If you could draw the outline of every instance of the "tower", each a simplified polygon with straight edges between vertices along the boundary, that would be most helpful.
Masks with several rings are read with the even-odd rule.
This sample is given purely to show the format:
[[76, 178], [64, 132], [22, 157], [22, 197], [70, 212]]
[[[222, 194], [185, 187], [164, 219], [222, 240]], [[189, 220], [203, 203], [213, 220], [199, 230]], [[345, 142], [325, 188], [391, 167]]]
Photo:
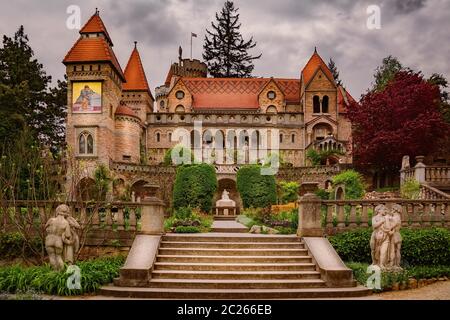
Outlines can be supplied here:
[[114, 114], [120, 102], [122, 85], [125, 81], [124, 74], [112, 48], [113, 44], [108, 32], [97, 10], [80, 31], [80, 36], [64, 58], [63, 62], [66, 67], [66, 72], [68, 79], [68, 109], [66, 133], [67, 144], [73, 147], [73, 154], [77, 160], [85, 160], [88, 168], [88, 176], [92, 176], [93, 171], [99, 162], [108, 166], [115, 153], [114, 136], [115, 125], [114, 120]]

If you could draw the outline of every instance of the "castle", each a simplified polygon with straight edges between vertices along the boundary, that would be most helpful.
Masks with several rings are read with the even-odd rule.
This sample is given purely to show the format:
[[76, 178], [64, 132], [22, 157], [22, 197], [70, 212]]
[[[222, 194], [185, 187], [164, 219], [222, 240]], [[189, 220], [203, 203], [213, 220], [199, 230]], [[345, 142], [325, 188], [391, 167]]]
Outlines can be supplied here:
[[[259, 148], [263, 144], [270, 150], [276, 148], [286, 166], [294, 169], [310, 165], [306, 155], [309, 150], [336, 150], [340, 152], [329, 159], [327, 164], [352, 163], [351, 136], [351, 125], [346, 115], [347, 107], [354, 98], [341, 86], [337, 86], [329, 69], [316, 50], [295, 79], [273, 78], [207, 78], [207, 65], [199, 60], [183, 59], [181, 47], [178, 62], [171, 65], [163, 85], [156, 88], [154, 96], [149, 86], [136, 43], [124, 71], [114, 53], [112, 40], [97, 10], [80, 31], [80, 37], [64, 58], [68, 80], [67, 144], [72, 148], [75, 157], [87, 163], [91, 174], [97, 164], [102, 163], [114, 171], [119, 178], [119, 184], [133, 186], [148, 182], [143, 176], [155, 176], [151, 173], [162, 163], [167, 150], [181, 142], [189, 144], [195, 155], [202, 160], [213, 154], [213, 161], [219, 170], [225, 170], [231, 181], [235, 172], [229, 161], [230, 149], [232, 159], [241, 163], [258, 162], [267, 155]], [[224, 188], [233, 190], [228, 181], [218, 188], [220, 193]], [[221, 153], [213, 153], [215, 148], [225, 150]]]

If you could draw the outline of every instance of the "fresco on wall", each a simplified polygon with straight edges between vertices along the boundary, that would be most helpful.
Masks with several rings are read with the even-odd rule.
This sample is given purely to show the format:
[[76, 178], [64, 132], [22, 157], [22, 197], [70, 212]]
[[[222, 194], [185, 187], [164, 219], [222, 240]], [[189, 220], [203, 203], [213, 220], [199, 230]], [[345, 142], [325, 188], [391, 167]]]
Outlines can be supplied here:
[[72, 89], [72, 112], [77, 113], [101, 113], [102, 109], [102, 82], [74, 82]]

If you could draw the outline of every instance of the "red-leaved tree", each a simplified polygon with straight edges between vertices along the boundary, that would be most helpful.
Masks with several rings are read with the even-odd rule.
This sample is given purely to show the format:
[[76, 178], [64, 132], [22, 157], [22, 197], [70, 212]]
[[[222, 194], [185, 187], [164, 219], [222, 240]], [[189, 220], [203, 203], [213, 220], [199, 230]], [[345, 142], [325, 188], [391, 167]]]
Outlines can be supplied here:
[[431, 154], [440, 147], [438, 142], [450, 134], [450, 127], [443, 119], [442, 115], [439, 111], [440, 94], [438, 86], [431, 84], [425, 80], [421, 74], [410, 71], [399, 71], [382, 91], [377, 92], [373, 91], [364, 95], [359, 103], [353, 102], [349, 107], [348, 115], [352, 123], [354, 147], [354, 160], [357, 165], [370, 166], [376, 169], [389, 171], [399, 169], [403, 155], [415, 156]]

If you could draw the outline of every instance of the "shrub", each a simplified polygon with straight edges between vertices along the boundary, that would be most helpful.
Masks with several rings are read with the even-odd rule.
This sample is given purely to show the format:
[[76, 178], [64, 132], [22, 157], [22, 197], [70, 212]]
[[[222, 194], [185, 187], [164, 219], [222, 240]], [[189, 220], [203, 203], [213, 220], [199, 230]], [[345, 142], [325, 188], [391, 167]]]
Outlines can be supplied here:
[[217, 188], [217, 181], [215, 169], [212, 165], [206, 164], [195, 164], [193, 165], [183, 165], [178, 167], [173, 191], [173, 207], [176, 209], [183, 207], [197, 208], [205, 212], [211, 212], [212, 200]]
[[[166, 166], [175, 165], [181, 165], [185, 157], [190, 159], [191, 163], [194, 163], [194, 155], [189, 148], [187, 148], [182, 145], [179, 144], [167, 150], [164, 156], [163, 163]], [[176, 160], [179, 159], [180, 163], [174, 162], [172, 159], [172, 152], [176, 152], [175, 153], [177, 157]]]
[[416, 180], [412, 178], [413, 179], [406, 180], [401, 187], [400, 191], [403, 198], [410, 199], [417, 199], [419, 198], [420, 188], [420, 183]]
[[197, 233], [201, 232], [200, 228], [195, 226], [179, 226], [175, 228], [175, 233]]
[[327, 190], [323, 189], [319, 189], [314, 193], [318, 196], [323, 200], [329, 200], [330, 198], [330, 194]]
[[299, 183], [294, 181], [281, 181], [278, 183], [279, 193], [279, 198], [282, 204], [287, 204], [285, 203], [293, 202], [298, 200], [298, 195]]
[[319, 166], [321, 163], [321, 158], [319, 152], [314, 149], [309, 149], [306, 155], [306, 156], [309, 161], [310, 161], [312, 166]]
[[259, 208], [267, 207], [276, 203], [276, 183], [274, 175], [261, 175], [261, 166], [257, 165], [247, 165], [240, 168], [237, 173], [237, 188], [241, 196], [244, 208], [254, 207]]
[[76, 265], [80, 268], [81, 274], [81, 289], [69, 289], [67, 285], [67, 279], [72, 275], [65, 270], [60, 272], [54, 271], [48, 265], [31, 267], [26, 268], [19, 266], [13, 266], [0, 268], [0, 291], [4, 291], [9, 293], [24, 292], [31, 290], [52, 295], [77, 295], [87, 293], [94, 292], [102, 285], [110, 283], [113, 279], [119, 275], [119, 271], [125, 259], [121, 256], [118, 257], [98, 259], [78, 262]]
[[334, 186], [340, 184], [344, 184], [345, 188], [345, 199], [361, 199], [364, 194], [364, 185], [362, 177], [359, 173], [354, 170], [346, 170], [335, 176], [334, 176], [332, 181]]
[[[0, 233], [0, 257], [6, 259], [13, 259], [22, 256], [29, 257], [33, 256], [33, 252], [28, 244], [27, 245], [25, 240], [21, 234], [17, 232], [11, 233]], [[43, 246], [42, 240], [40, 238], [36, 238], [31, 240], [32, 241], [31, 246], [38, 250], [42, 250]]]
[[[404, 228], [400, 230], [403, 239], [401, 251], [402, 257], [402, 265], [410, 266], [429, 265], [450, 265], [450, 231], [442, 228], [432, 228], [419, 230]], [[372, 231], [370, 228], [366, 228], [345, 232], [328, 238], [333, 246], [341, 258], [345, 261], [356, 262], [371, 263], [370, 239]]]

